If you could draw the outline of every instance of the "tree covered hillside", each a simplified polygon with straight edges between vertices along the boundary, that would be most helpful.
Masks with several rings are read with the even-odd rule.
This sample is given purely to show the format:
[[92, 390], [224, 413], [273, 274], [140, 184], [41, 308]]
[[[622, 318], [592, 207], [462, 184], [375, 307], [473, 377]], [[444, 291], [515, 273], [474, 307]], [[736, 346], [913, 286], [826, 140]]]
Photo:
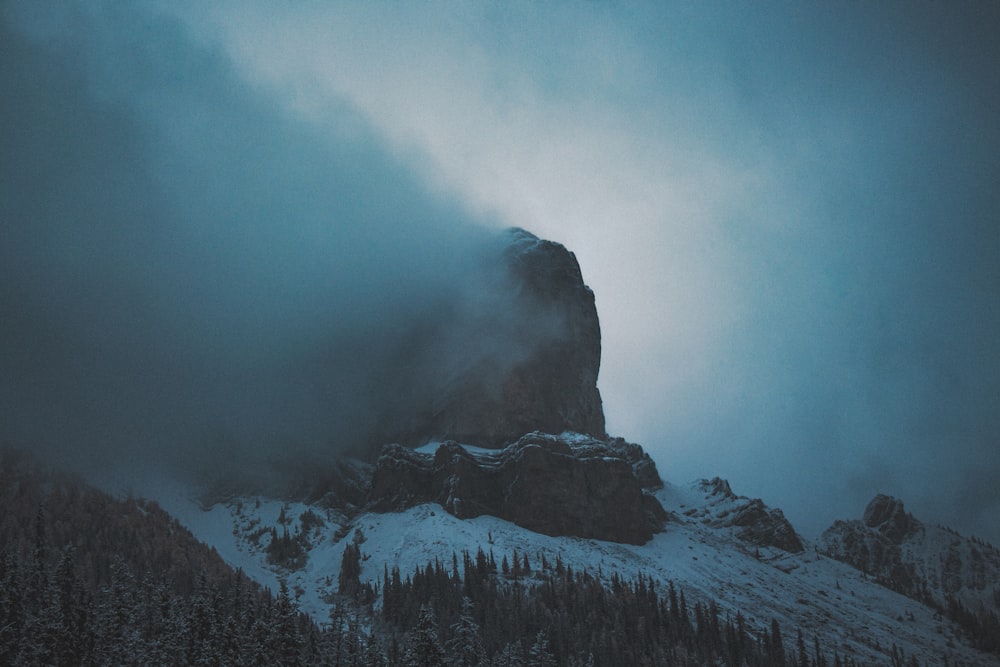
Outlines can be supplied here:
[[215, 552], [202, 544], [154, 503], [131, 498], [117, 499], [87, 486], [73, 477], [46, 473], [14, 451], [3, 451], [0, 460], [0, 665], [243, 665], [318, 664], [322, 649], [322, 632], [308, 618], [298, 612], [287, 590], [282, 589], [276, 597], [225, 564]]

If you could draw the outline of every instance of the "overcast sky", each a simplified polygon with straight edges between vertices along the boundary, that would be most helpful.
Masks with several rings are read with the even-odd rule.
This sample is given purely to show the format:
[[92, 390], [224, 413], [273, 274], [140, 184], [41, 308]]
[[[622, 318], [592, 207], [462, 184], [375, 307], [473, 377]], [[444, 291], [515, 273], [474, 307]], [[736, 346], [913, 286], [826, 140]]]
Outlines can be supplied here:
[[[300, 438], [327, 441], [337, 413], [298, 388], [320, 345], [374, 345], [396, 354], [383, 313], [432, 308], [423, 296], [467, 270], [461, 263], [488, 230], [516, 224], [573, 249], [596, 296], [603, 334], [602, 390], [609, 431], [646, 446], [669, 481], [726, 476], [738, 493], [762, 497], [811, 537], [836, 518], [857, 517], [874, 493], [898, 494], [918, 516], [1000, 541], [1000, 51], [998, 9], [994, 3], [499, 3], [192, 3], [6, 2], [0, 44], [0, 205], [3, 398], [8, 440], [44, 442], [84, 430], [77, 451], [138, 452], [192, 436], [190, 415], [220, 440]], [[212, 388], [186, 386], [177, 359], [189, 367], [214, 367]], [[274, 365], [242, 377], [244, 361], [263, 357]], [[364, 385], [364, 368], [337, 368]], [[113, 388], [108, 400], [85, 387]]]

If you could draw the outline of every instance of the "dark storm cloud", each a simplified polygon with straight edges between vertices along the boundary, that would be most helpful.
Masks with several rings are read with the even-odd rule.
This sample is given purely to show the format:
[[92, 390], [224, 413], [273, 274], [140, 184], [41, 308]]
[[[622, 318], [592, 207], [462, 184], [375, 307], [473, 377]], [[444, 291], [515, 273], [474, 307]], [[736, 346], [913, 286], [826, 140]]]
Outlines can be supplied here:
[[247, 87], [217, 54], [188, 40], [184, 28], [141, 3], [39, 6], [35, 3], [10, 3], [3, 6], [0, 69], [0, 234], [0, 438], [74, 462], [161, 459], [216, 466], [276, 451], [346, 451], [408, 425], [413, 413], [448, 382], [457, 365], [513, 362], [526, 352], [513, 346], [509, 302], [481, 265], [494, 237], [446, 202], [428, 194], [387, 154], [347, 108], [337, 112], [341, 126], [322, 134], [289, 118]]

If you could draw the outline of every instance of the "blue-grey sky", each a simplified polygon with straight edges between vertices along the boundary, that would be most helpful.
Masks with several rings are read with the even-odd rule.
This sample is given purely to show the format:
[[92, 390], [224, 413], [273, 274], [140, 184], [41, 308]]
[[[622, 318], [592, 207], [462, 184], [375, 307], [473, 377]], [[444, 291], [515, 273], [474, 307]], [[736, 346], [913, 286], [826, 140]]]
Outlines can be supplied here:
[[[316, 369], [317, 340], [378, 342], [386, 360], [398, 354], [387, 312], [426, 312], [425, 295], [447, 290], [486, 230], [517, 224], [570, 247], [595, 293], [605, 341], [600, 383], [610, 432], [647, 446], [671, 482], [720, 474], [737, 490], [781, 507], [808, 536], [861, 509], [876, 492], [898, 494], [916, 514], [1000, 542], [1000, 81], [999, 11], [993, 3], [402, 3], [138, 2], [44, 3], [6, 0], [3, 10], [1, 201], [3, 274], [4, 340], [4, 401], [20, 414], [9, 438], [46, 440], [85, 424], [91, 441], [189, 437], [196, 421], [222, 439], [325, 439], [338, 420], [315, 396], [350, 400], [328, 386], [301, 392], [303, 365]], [[363, 386], [381, 382], [337, 358], [328, 364]], [[175, 359], [213, 379], [191, 388]], [[110, 398], [84, 390], [112, 386]]]

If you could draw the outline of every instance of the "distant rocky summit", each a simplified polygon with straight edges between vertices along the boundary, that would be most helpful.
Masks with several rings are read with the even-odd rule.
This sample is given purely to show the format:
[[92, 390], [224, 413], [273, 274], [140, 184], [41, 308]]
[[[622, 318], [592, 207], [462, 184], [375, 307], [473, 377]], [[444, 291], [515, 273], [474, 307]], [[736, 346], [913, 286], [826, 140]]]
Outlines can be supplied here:
[[597, 382], [601, 353], [601, 334], [593, 293], [585, 284], [576, 257], [561, 244], [540, 239], [525, 230], [516, 228], [503, 233], [497, 257], [501, 277], [490, 285], [507, 293], [498, 296], [511, 316], [499, 324], [506, 328], [503, 354], [516, 351], [507, 358], [488, 357], [482, 362], [459, 370], [442, 395], [434, 397], [432, 413], [418, 435], [430, 439], [451, 439], [487, 447], [500, 447], [535, 429], [552, 434], [570, 431], [601, 437], [605, 436], [605, 420]]
[[908, 536], [922, 529], [922, 524], [906, 511], [902, 501], [887, 495], [877, 494], [867, 506], [863, 514], [863, 524], [894, 543], [899, 544]]
[[942, 610], [961, 606], [972, 610], [985, 609], [996, 616], [1000, 609], [1000, 551], [984, 541], [962, 536], [952, 530], [943, 527], [926, 525], [907, 513], [901, 500], [879, 493], [865, 508], [862, 520], [837, 521], [822, 534], [819, 546], [826, 555], [846, 563], [872, 577], [879, 583], [893, 590]]
[[685, 514], [690, 517], [700, 519], [703, 523], [716, 527], [734, 527], [737, 538], [758, 547], [774, 547], [790, 553], [801, 553], [804, 549], [802, 541], [781, 510], [768, 508], [760, 499], [752, 499], [734, 494], [727, 480], [716, 477], [710, 480], [701, 480], [699, 484], [707, 502], [702, 506], [689, 509]]
[[663, 485], [652, 461], [639, 446], [616, 439], [604, 441], [568, 433], [559, 437], [534, 431], [495, 453], [481, 450], [474, 454], [454, 441], [442, 442], [433, 456], [395, 445], [384, 447], [371, 482], [370, 507], [377, 511], [393, 511], [428, 502], [438, 502], [445, 510], [462, 519], [489, 514], [531, 530], [550, 535], [568, 535], [634, 544], [646, 543], [661, 526], [667, 516], [657, 500], [647, 490]]

